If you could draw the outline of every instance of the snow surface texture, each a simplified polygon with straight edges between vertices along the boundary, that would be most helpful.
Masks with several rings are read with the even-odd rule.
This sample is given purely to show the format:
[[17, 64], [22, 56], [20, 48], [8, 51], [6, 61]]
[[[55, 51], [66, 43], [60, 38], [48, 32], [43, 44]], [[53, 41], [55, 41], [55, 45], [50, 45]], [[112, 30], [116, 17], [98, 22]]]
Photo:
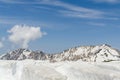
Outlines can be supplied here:
[[74, 61], [69, 62], [67, 61], [61, 62], [51, 63], [47, 61], [28, 60], [18, 61], [7, 61], [1, 60], [0, 63], [0, 80], [120, 80], [120, 63], [119, 61], [109, 62], [92, 62]]

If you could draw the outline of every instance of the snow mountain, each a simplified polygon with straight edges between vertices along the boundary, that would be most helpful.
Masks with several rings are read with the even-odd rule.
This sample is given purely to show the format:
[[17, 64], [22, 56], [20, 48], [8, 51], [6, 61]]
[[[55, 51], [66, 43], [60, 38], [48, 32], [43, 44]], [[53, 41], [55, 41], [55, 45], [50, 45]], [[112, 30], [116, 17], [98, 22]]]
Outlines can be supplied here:
[[69, 50], [66, 50], [59, 54], [53, 55], [55, 56], [54, 60], [59, 61], [66, 61], [64, 60], [72, 61], [70, 60], [75, 61], [76, 61], [80, 59], [80, 60], [84, 61], [97, 62], [103, 62], [116, 61], [120, 60], [120, 51], [118, 51], [118, 50], [113, 48], [110, 46], [106, 44], [102, 44], [104, 45], [94, 46], [83, 46], [67, 49]]
[[117, 50], [106, 44], [102, 44], [104, 45], [92, 46], [83, 46], [71, 48], [60, 53], [54, 54], [47, 54], [41, 51], [34, 51], [27, 49], [21, 49], [15, 50], [1, 56], [0, 57], [0, 80], [120, 80], [120, 52]]
[[90, 62], [104, 62], [115, 61], [119, 61], [120, 59], [120, 51], [117, 50], [106, 44], [102, 44], [104, 45], [92, 46], [83, 46], [71, 48], [67, 50], [64, 50], [63, 52], [55, 54], [47, 54], [41, 51], [34, 51], [27, 49], [20, 49], [13, 51], [10, 52], [6, 54], [4, 54], [1, 56], [0, 57], [1, 60], [23, 60], [27, 59], [40, 60], [49, 60], [51, 62], [67, 61], [75, 61], [80, 60]]
[[0, 57], [1, 60], [23, 60], [28, 59], [41, 60], [45, 60], [46, 58], [46, 54], [41, 51], [34, 51], [27, 49], [21, 49], [23, 48], [16, 50], [10, 52], [6, 54], [4, 54], [1, 56]]

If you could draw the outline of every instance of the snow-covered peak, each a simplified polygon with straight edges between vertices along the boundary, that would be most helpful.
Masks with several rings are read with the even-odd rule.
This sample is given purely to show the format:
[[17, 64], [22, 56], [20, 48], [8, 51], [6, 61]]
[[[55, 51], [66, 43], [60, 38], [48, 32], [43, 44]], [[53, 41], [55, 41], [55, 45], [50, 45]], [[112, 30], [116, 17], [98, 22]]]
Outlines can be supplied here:
[[56, 55], [56, 59], [54, 60], [59, 61], [63, 61], [70, 60], [75, 61], [81, 59], [79, 60], [86, 61], [99, 62], [103, 61], [102, 62], [108, 61], [106, 62], [111, 61], [113, 61], [120, 60], [120, 54], [118, 50], [114, 49], [110, 46], [106, 44], [102, 44], [104, 45], [92, 46], [82, 46], [68, 49], [68, 50], [63, 51], [60, 55]]
[[36, 52], [28, 49], [23, 49], [21, 48], [10, 52], [6, 54], [2, 54], [4, 55], [0, 56], [0, 59], [5, 60], [20, 60], [29, 59], [33, 59], [38, 60], [36, 59], [41, 59], [41, 56], [46, 55], [41, 51], [38, 52], [37, 50]]
[[65, 50], [61, 53], [55, 54], [46, 54], [41, 51], [34, 51], [27, 49], [20, 49], [13, 51], [10, 52], [1, 56], [0, 59], [7, 60], [22, 60], [27, 59], [42, 60], [49, 60], [51, 62], [66, 61], [75, 61], [79, 60], [86, 61], [99, 62], [103, 62], [116, 61], [120, 60], [120, 52], [117, 50], [113, 48], [109, 45], [105, 44], [101, 45], [93, 46], [83, 46], [71, 48], [67, 50]]

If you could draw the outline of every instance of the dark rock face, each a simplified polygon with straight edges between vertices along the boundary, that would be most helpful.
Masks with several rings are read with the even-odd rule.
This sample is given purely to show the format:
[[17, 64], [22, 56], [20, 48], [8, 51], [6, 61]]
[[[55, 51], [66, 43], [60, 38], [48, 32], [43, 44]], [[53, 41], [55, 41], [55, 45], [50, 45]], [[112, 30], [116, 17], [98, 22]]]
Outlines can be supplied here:
[[25, 49], [20, 49], [13, 51], [4, 55], [1, 56], [1, 59], [6, 60], [17, 60], [18, 58], [22, 53]]
[[112, 48], [112, 47], [106, 44], [102, 45], [96, 46], [83, 46], [79, 47], [71, 48], [62, 52], [63, 53], [53, 54], [45, 54], [44, 52], [40, 51], [33, 51], [26, 49], [20, 49], [13, 51], [10, 52], [1, 56], [0, 57], [1, 60], [23, 60], [27, 59], [42, 60], [49, 60], [51, 62], [66, 61], [78, 61], [76, 60], [89, 61], [94, 62], [98, 61], [102, 62], [100, 61], [104, 62], [104, 61], [106, 62], [120, 60], [120, 51], [117, 50]]
[[16, 50], [1, 56], [0, 59], [3, 60], [21, 60], [28, 59], [41, 60], [45, 60], [46, 58], [45, 54], [41, 51], [31, 51], [27, 49], [20, 49]]

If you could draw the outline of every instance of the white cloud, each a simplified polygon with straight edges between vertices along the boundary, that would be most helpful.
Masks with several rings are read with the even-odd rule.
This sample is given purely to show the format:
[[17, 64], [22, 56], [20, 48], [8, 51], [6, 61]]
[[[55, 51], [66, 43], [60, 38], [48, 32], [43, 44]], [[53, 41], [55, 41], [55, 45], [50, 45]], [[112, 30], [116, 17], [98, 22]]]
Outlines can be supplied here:
[[19, 45], [20, 47], [24, 48], [28, 48], [28, 43], [33, 40], [35, 40], [42, 37], [43, 35], [47, 35], [46, 34], [45, 32], [41, 32], [41, 31], [40, 27], [29, 26], [25, 25], [15, 25], [14, 27], [7, 31], [10, 33], [9, 38], [10, 41], [14, 43]]
[[3, 47], [3, 43], [1, 41], [0, 43], [0, 48], [2, 48]]

